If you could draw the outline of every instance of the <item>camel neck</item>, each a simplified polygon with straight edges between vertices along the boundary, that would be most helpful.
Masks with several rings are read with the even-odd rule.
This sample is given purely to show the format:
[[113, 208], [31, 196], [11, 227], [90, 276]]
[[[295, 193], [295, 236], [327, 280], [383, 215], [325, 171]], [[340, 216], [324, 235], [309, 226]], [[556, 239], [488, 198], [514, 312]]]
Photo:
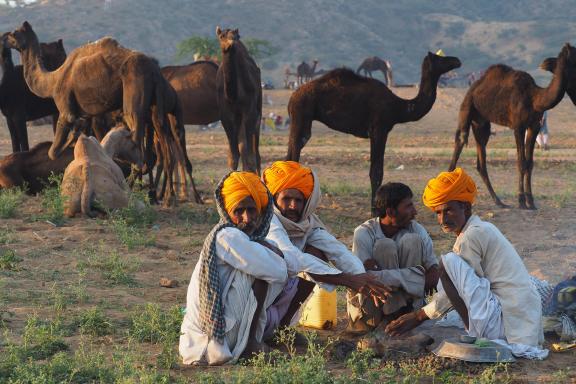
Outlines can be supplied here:
[[231, 100], [236, 100], [238, 92], [237, 81], [238, 81], [237, 76], [238, 71], [237, 64], [237, 56], [236, 47], [233, 47], [227, 51], [222, 53], [222, 60], [221, 67], [223, 72], [224, 82], [224, 92], [226, 99]]
[[566, 56], [563, 55], [558, 58], [556, 67], [554, 71], [553, 77], [548, 86], [544, 88], [537, 87], [533, 99], [533, 107], [536, 112], [543, 112], [556, 106], [563, 98], [566, 88], [566, 73], [567, 69]]
[[3, 76], [7, 73], [13, 71], [14, 69], [14, 65], [13, 63], [11, 49], [6, 47], [5, 46], [2, 50], [0, 61], [0, 66], [2, 70]]
[[29, 43], [28, 47], [21, 51], [21, 55], [24, 72], [24, 76], [27, 84], [33, 93], [40, 97], [52, 97], [51, 87], [51, 83], [48, 78], [48, 73], [43, 65], [40, 49], [40, 46], [37, 37], [32, 33], [27, 39]]
[[398, 122], [416, 121], [420, 119], [430, 111], [436, 99], [436, 91], [439, 75], [423, 68], [420, 82], [419, 91], [416, 97], [410, 100], [405, 100], [405, 109], [403, 115], [403, 120]]

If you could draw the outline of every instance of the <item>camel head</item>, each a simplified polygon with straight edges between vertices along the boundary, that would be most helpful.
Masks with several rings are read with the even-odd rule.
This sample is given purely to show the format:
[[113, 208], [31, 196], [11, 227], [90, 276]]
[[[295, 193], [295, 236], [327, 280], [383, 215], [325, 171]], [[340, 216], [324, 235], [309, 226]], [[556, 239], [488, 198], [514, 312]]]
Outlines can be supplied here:
[[109, 131], [102, 140], [101, 144], [107, 154], [112, 157], [117, 157], [120, 159], [136, 165], [140, 170], [143, 166], [142, 152], [139, 146], [132, 140], [132, 136], [130, 131], [124, 124], [120, 124]]
[[11, 48], [16, 50], [21, 51], [29, 47], [35, 39], [37, 42], [37, 38], [30, 24], [26, 20], [21, 27], [5, 35], [4, 40], [6, 45]]
[[570, 98], [574, 105], [576, 105], [576, 48], [572, 47], [570, 44], [566, 43], [556, 58], [552, 57], [546, 58], [539, 66], [540, 69], [553, 73], [555, 72], [557, 65], [560, 60], [566, 60], [566, 68], [568, 69], [566, 89], [566, 92]]
[[63, 64], [67, 57], [66, 52], [63, 45], [62, 39], [56, 40], [58, 41], [47, 43], [40, 43], [43, 61], [47, 68], [56, 68]]
[[220, 46], [223, 53], [227, 52], [234, 47], [235, 43], [239, 41], [240, 37], [238, 29], [226, 29], [222, 30], [218, 25], [216, 31]]
[[430, 52], [428, 54], [424, 59], [422, 67], [422, 71], [423, 73], [427, 72], [439, 76], [452, 70], [461, 67], [461, 62], [457, 57], [447, 56], [440, 56]]

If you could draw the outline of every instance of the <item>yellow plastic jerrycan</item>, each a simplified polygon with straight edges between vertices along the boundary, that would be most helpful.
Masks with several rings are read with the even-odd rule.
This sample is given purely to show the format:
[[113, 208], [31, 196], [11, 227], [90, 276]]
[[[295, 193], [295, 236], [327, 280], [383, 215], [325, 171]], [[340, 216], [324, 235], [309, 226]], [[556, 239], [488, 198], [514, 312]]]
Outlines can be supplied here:
[[337, 322], [337, 293], [335, 289], [331, 292], [316, 286], [312, 294], [306, 303], [300, 318], [300, 325], [318, 329], [330, 329], [336, 326]]

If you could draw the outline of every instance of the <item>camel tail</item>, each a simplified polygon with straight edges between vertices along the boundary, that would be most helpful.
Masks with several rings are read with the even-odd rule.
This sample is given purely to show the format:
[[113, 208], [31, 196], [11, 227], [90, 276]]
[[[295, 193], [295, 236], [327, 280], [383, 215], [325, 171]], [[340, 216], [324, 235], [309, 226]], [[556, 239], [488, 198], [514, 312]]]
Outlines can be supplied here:
[[449, 167], [449, 171], [453, 171], [456, 167], [459, 158], [464, 146], [468, 144], [469, 133], [472, 121], [472, 116], [473, 106], [471, 92], [469, 91], [466, 95], [460, 107], [458, 122], [458, 127], [455, 134], [455, 140], [453, 156]]

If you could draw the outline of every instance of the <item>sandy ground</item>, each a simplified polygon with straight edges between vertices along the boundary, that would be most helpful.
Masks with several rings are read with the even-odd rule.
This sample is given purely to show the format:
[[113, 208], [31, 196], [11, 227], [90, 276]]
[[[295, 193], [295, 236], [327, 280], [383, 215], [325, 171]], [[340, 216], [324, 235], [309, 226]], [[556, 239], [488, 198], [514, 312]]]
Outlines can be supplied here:
[[[34, 312], [49, 318], [55, 290], [68, 292], [82, 285], [90, 297], [87, 302], [69, 307], [70, 314], [99, 304], [120, 328], [115, 334], [92, 342], [103, 348], [126, 342], [121, 329], [126, 326], [127, 313], [138, 305], [153, 301], [167, 307], [176, 304], [184, 305], [188, 280], [199, 254], [203, 239], [211, 227], [214, 214], [212, 194], [215, 185], [226, 170], [226, 139], [222, 130], [202, 131], [190, 126], [187, 130], [188, 153], [194, 167], [195, 179], [206, 200], [203, 206], [185, 202], [175, 209], [156, 208], [159, 214], [157, 222], [148, 232], [156, 245], [129, 250], [119, 242], [113, 230], [104, 221], [79, 218], [68, 220], [63, 227], [54, 227], [48, 223], [32, 221], [31, 217], [42, 210], [39, 197], [27, 197], [17, 218], [0, 221], [0, 230], [9, 236], [8, 245], [23, 259], [18, 272], [0, 272], [0, 298], [12, 315], [6, 326], [15, 335], [21, 334], [26, 318]], [[555, 283], [576, 273], [576, 246], [573, 241], [576, 228], [574, 193], [576, 189], [576, 136], [573, 126], [576, 108], [566, 99], [548, 115], [552, 149], [547, 152], [537, 151], [533, 180], [533, 189], [539, 209], [533, 212], [515, 208], [517, 177], [514, 140], [511, 131], [504, 127], [494, 127], [496, 133], [488, 145], [489, 172], [497, 193], [513, 208], [501, 209], [494, 205], [475, 169], [475, 145], [472, 137], [458, 164], [470, 172], [479, 187], [479, 198], [474, 210], [478, 215], [498, 226], [514, 245], [532, 274]], [[438, 254], [450, 251], [454, 238], [441, 232], [432, 214], [423, 207], [419, 198], [427, 180], [448, 167], [451, 154], [459, 104], [465, 92], [459, 89], [440, 89], [436, 103], [430, 113], [420, 121], [396, 126], [389, 136], [385, 162], [385, 181], [402, 181], [411, 186], [416, 195], [419, 211], [418, 220], [429, 230]], [[350, 246], [354, 227], [369, 218], [369, 141], [334, 132], [315, 122], [312, 132], [312, 138], [302, 152], [302, 161], [316, 170], [322, 183], [323, 198], [319, 214], [339, 239]], [[82, 270], [82, 250], [96, 246], [102, 254], [116, 251], [134, 266], [135, 287], [110, 286], [98, 272]], [[545, 380], [562, 368], [575, 377], [574, 363], [576, 355], [572, 353], [553, 354], [544, 362], [521, 361], [511, 366], [511, 373], [520, 381]], [[265, 165], [285, 156], [287, 147], [287, 130], [262, 132], [260, 151]], [[266, 92], [273, 104], [264, 106], [264, 113], [274, 112], [285, 116], [290, 91], [272, 90]], [[30, 144], [51, 139], [51, 126], [29, 127]], [[11, 147], [7, 129], [0, 126], [0, 155], [9, 154]], [[176, 279], [181, 285], [174, 289], [160, 288], [158, 282], [161, 277]], [[159, 349], [146, 343], [136, 347], [154, 358]], [[417, 89], [395, 89], [402, 97], [414, 97]], [[78, 335], [67, 338], [70, 345], [76, 345], [80, 339]], [[344, 321], [344, 312], [340, 301], [340, 329]], [[188, 368], [186, 374], [194, 375]]]

